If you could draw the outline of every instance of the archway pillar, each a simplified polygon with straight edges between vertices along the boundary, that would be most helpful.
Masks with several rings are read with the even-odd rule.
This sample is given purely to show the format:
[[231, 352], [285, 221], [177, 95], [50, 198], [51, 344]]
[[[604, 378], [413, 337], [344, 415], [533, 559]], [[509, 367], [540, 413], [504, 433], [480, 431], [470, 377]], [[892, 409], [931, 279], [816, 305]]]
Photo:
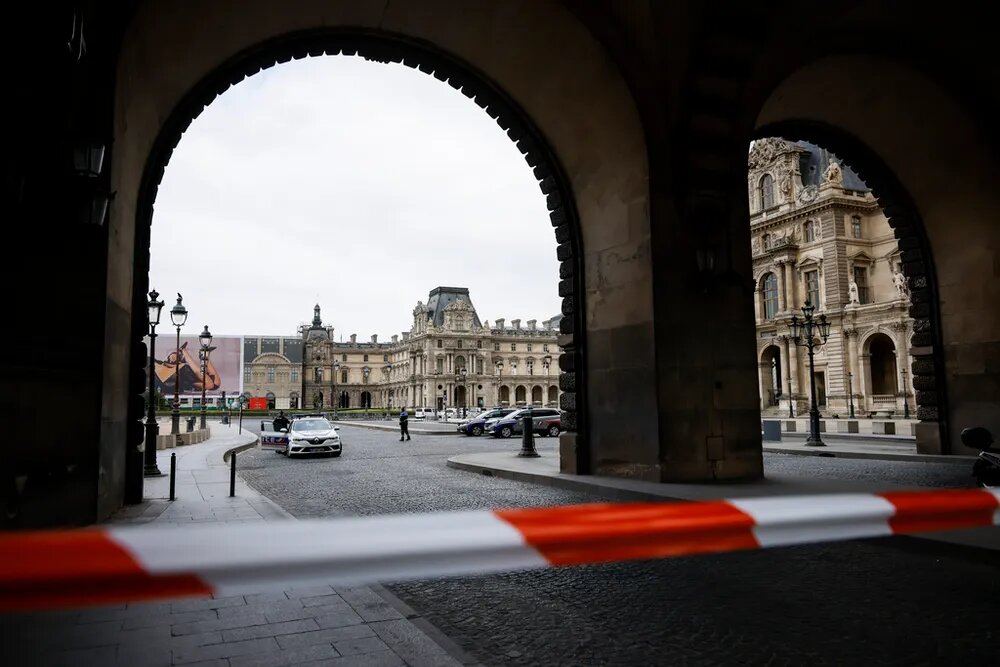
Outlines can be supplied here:
[[[739, 181], [724, 192], [693, 192], [683, 201], [681, 218], [673, 195], [654, 186], [652, 231], [657, 398], [659, 422], [658, 464], [661, 481], [696, 481], [761, 478], [763, 474], [760, 410], [760, 373], [755, 361], [756, 343], [754, 308], [755, 285], [752, 280], [750, 229], [746, 219], [746, 182]], [[695, 326], [678, 326], [679, 318]]]

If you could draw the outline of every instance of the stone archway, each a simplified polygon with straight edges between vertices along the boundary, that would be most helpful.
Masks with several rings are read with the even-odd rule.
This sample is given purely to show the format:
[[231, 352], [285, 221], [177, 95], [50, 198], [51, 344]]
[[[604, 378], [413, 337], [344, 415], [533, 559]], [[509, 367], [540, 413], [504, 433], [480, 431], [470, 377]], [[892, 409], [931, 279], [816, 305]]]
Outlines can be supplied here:
[[558, 388], [554, 386], [548, 386], [548, 406], [558, 407], [559, 398], [558, 397]]
[[465, 386], [461, 385], [457, 385], [455, 388], [455, 407], [460, 408], [467, 408], [467, 391]]
[[536, 385], [532, 387], [531, 394], [531, 404], [534, 405], [539, 406], [543, 404], [544, 395], [543, 394], [543, 389], [540, 385]]
[[782, 378], [784, 373], [780, 348], [775, 345], [769, 345], [760, 353], [759, 373], [761, 409], [766, 410], [779, 407], [784, 395]]
[[506, 385], [500, 386], [499, 395], [499, 400], [500, 406], [510, 406], [510, 387]]
[[527, 404], [527, 388], [523, 385], [518, 385], [515, 389], [515, 402], [518, 406], [522, 406]]

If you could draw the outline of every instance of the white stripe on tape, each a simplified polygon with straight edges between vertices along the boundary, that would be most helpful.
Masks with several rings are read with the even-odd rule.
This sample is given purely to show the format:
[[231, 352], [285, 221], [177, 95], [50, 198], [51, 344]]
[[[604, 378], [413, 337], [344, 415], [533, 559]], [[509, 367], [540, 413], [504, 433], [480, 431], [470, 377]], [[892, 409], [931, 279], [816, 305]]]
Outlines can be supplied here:
[[349, 518], [226, 525], [224, 531], [207, 527], [162, 528], [152, 527], [109, 529], [111, 536], [131, 552], [151, 574], [191, 573], [200, 576], [207, 584], [219, 589], [271, 581], [306, 583], [321, 580], [327, 583], [348, 583], [543, 567], [549, 562], [527, 543], [517, 530], [488, 511]]
[[761, 547], [772, 547], [815, 542], [893, 535], [888, 521], [895, 513], [895, 508], [888, 500], [869, 494], [835, 494], [810, 496], [727, 499], [727, 501], [752, 517], [755, 521], [753, 532]]

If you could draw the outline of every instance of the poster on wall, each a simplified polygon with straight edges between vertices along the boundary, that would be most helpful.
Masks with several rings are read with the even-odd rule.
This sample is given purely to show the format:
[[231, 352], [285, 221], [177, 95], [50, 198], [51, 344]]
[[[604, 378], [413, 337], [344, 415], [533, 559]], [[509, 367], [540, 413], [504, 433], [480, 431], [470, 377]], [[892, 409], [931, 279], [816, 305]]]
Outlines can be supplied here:
[[[202, 374], [200, 356], [200, 342], [196, 336], [181, 336], [179, 350], [175, 349], [176, 338], [164, 336], [158, 337], [154, 370], [155, 387], [162, 395], [172, 395], [179, 379], [179, 394], [202, 394]], [[242, 338], [238, 336], [216, 336], [211, 343], [215, 349], [211, 351], [205, 371], [205, 389], [208, 396], [221, 396], [223, 392], [232, 395], [241, 391], [241, 352]]]

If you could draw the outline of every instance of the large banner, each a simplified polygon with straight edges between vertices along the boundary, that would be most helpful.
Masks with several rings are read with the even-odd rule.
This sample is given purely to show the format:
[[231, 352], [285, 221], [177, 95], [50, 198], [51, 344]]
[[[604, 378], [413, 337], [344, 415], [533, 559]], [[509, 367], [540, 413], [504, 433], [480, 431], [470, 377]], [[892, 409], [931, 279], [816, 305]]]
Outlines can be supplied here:
[[[180, 351], [176, 350], [177, 340], [175, 336], [163, 335], [157, 337], [156, 359], [154, 365], [155, 388], [165, 396], [173, 395], [178, 377], [180, 384], [180, 395], [201, 394], [202, 388], [201, 362], [199, 357], [200, 342], [196, 336], [181, 336], [180, 341]], [[241, 356], [242, 338], [238, 336], [218, 336], [213, 339], [212, 345], [215, 349], [210, 352], [205, 374], [206, 395], [219, 396], [225, 391], [228, 395], [238, 395], [241, 390]]]

